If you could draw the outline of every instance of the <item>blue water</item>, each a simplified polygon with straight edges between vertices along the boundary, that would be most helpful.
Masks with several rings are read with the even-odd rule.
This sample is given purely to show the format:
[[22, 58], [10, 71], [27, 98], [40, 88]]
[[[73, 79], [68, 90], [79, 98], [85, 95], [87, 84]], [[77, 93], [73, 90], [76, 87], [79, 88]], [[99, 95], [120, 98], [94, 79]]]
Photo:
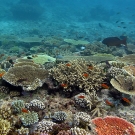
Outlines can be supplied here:
[[[49, 0], [51, 1], [45, 0], [28, 0], [30, 1], [24, 0], [1, 0], [0, 25], [1, 23], [0, 28], [1, 34], [6, 32], [9, 33], [16, 34], [16, 31], [24, 30], [27, 34], [27, 30], [32, 28], [32, 27], [36, 28], [37, 27], [40, 31], [45, 30], [47, 33], [47, 30], [52, 28], [52, 32], [54, 29], [56, 34], [58, 33], [56, 31], [58, 27], [60, 29], [57, 31], [69, 30], [69, 31], [73, 29], [76, 30], [80, 25], [80, 30], [83, 31], [87, 26], [84, 25], [90, 25], [86, 32], [90, 32], [89, 28], [90, 29], [92, 29], [91, 24], [96, 29], [98, 26], [94, 23], [101, 23], [101, 24], [104, 28], [104, 29], [108, 27], [110, 28], [109, 33], [113, 32], [113, 30], [118, 32], [119, 33], [125, 32], [134, 36], [135, 22], [135, 10], [134, 12], [135, 1], [133, 0], [112, 0], [82, 0], [67, 0], [69, 1], [63, 0]], [[24, 24], [26, 20], [28, 24], [29, 25], [23, 27], [23, 22]], [[101, 31], [101, 32], [97, 30], [98, 33], [102, 35], [104, 31]], [[19, 26], [19, 23], [22, 23], [22, 26]], [[6, 29], [9, 27], [10, 31]], [[121, 22], [125, 22], [122, 25]], [[125, 28], [122, 27], [127, 27]]]

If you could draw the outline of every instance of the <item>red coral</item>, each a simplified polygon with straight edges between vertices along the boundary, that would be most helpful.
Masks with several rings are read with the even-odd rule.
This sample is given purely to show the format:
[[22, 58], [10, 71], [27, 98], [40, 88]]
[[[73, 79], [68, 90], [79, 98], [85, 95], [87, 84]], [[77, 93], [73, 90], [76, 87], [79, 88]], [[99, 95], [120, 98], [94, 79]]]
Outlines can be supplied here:
[[108, 116], [104, 118], [99, 117], [92, 120], [92, 121], [95, 125], [96, 126], [95, 129], [98, 135], [135, 135], [135, 126], [131, 123], [121, 118], [112, 116]]

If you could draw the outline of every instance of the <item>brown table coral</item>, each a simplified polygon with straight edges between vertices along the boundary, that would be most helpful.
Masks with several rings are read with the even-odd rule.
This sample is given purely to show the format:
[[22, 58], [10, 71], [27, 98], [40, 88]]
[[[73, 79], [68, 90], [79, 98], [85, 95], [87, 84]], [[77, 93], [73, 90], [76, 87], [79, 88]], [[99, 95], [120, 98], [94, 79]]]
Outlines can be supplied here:
[[12, 85], [16, 86], [20, 86], [24, 89], [23, 90], [29, 91], [37, 89], [37, 88], [42, 86], [48, 76], [48, 72], [45, 69], [41, 68], [36, 64], [29, 62], [22, 62], [19, 64], [15, 64], [15, 66], [10, 68], [7, 73], [4, 74], [3, 79]]

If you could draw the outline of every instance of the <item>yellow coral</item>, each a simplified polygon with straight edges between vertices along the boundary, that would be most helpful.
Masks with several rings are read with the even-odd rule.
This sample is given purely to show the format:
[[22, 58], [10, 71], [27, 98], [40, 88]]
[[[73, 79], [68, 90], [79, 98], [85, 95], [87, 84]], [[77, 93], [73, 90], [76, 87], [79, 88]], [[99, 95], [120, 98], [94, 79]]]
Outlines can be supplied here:
[[9, 131], [11, 126], [9, 121], [1, 119], [0, 120], [0, 135], [7, 135], [7, 134]]

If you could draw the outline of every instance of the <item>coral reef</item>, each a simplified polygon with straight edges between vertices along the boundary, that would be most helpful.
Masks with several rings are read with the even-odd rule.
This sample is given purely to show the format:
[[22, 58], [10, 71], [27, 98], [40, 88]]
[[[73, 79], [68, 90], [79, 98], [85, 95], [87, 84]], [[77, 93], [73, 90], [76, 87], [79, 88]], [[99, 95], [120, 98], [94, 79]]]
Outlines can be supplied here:
[[64, 39], [64, 41], [71, 44], [72, 45], [86, 45], [90, 43], [87, 41], [80, 40], [68, 39]]
[[98, 117], [92, 120], [92, 123], [96, 124], [95, 125], [95, 129], [97, 134], [100, 135], [104, 135], [104, 134], [108, 135], [115, 134], [113, 135], [119, 134], [123, 134], [121, 135], [127, 134], [134, 135], [135, 133], [134, 128], [135, 130], [135, 126], [129, 122], [128, 122], [125, 120], [121, 118], [113, 116], [108, 116], [104, 118], [103, 118]]
[[117, 59], [116, 60], [120, 62], [124, 62], [126, 64], [135, 64], [135, 54], [128, 54], [130, 55], [126, 55], [122, 57], [117, 57]]
[[[39, 54], [35, 56], [31, 55], [28, 57], [31, 57], [33, 62], [39, 64], [43, 65], [44, 64], [47, 62], [55, 62], [56, 60], [56, 58], [54, 58], [45, 54]], [[22, 58], [25, 59], [27, 59], [27, 57]]]

